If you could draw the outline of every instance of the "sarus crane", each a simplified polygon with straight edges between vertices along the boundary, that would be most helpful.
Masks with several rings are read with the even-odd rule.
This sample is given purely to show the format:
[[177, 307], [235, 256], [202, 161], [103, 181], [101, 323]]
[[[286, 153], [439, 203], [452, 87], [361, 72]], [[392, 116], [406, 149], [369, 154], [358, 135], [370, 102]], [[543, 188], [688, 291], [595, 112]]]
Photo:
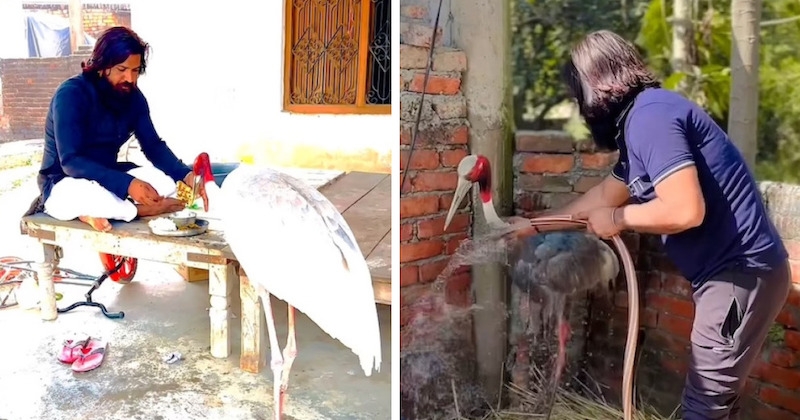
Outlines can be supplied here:
[[[609, 282], [617, 277], [620, 267], [616, 254], [607, 244], [595, 236], [583, 231], [568, 230], [547, 232], [508, 240], [508, 271], [513, 283], [525, 293], [536, 287], [541, 287], [550, 298], [549, 306], [557, 311], [558, 339], [559, 345], [553, 378], [557, 386], [566, 361], [566, 344], [571, 332], [566, 318], [564, 304], [566, 295], [593, 289], [603, 282]], [[448, 227], [461, 202], [473, 185], [477, 184], [483, 212], [489, 227], [496, 230], [508, 229], [510, 224], [499, 217], [493, 205], [491, 188], [491, 167], [488, 159], [481, 155], [468, 155], [461, 160], [457, 168], [458, 178], [457, 188], [445, 221], [444, 230]]]
[[[228, 174], [220, 187], [215, 184], [208, 153], [201, 153], [194, 162], [195, 184], [203, 183], [208, 201], [204, 203], [204, 210], [221, 218], [225, 238], [259, 295], [266, 316], [271, 356], [270, 364], [273, 376], [274, 419], [281, 420], [287, 392], [289, 373], [297, 353], [295, 334], [295, 308], [304, 313], [324, 331], [352, 350], [357, 357], [366, 376], [370, 376], [373, 369], [380, 372], [381, 356], [381, 342], [377, 311], [369, 268], [348, 224], [332, 203], [316, 189], [291, 176], [271, 168], [241, 165]], [[288, 304], [288, 337], [282, 355], [279, 347], [270, 300], [270, 293]]]

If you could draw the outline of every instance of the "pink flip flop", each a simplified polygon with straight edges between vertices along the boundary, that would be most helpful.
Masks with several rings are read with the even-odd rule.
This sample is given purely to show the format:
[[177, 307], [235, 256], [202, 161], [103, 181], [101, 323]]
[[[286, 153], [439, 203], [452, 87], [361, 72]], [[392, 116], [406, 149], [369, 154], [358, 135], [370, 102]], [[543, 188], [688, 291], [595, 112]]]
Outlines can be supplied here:
[[63, 363], [72, 363], [81, 355], [81, 348], [89, 347], [93, 344], [91, 337], [87, 337], [86, 339], [77, 340], [73, 339], [68, 339], [64, 341], [61, 351], [57, 358]]
[[91, 346], [81, 347], [79, 349], [80, 356], [73, 362], [71, 367], [74, 372], [86, 372], [98, 368], [103, 362], [107, 346], [106, 342], [92, 340]]

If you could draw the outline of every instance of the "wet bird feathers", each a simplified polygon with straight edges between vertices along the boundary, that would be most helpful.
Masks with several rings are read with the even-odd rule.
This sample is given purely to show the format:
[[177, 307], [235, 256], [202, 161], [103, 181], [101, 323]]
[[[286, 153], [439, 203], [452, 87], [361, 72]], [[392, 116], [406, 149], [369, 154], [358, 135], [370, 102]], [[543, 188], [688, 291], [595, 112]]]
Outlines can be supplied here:
[[607, 244], [595, 236], [584, 232], [574, 231], [559, 231], [539, 234], [517, 240], [509, 249], [510, 275], [514, 284], [522, 290], [528, 291], [533, 287], [540, 286], [560, 294], [570, 294], [591, 289], [603, 282], [612, 280], [619, 274], [619, 263], [615, 254]]

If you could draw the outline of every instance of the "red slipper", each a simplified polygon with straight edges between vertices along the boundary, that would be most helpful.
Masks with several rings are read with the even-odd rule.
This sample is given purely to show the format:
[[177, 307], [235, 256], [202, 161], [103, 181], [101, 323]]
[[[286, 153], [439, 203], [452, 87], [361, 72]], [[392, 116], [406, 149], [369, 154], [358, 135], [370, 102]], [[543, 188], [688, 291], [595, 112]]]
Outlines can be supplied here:
[[108, 343], [93, 340], [90, 347], [80, 347], [80, 355], [72, 364], [72, 370], [76, 372], [86, 372], [95, 369], [101, 365], [104, 359], [105, 351]]
[[91, 347], [94, 343], [90, 336], [85, 339], [79, 340], [68, 339], [63, 342], [63, 346], [61, 352], [58, 356], [58, 360], [64, 363], [73, 363], [81, 354], [80, 349], [84, 347]]

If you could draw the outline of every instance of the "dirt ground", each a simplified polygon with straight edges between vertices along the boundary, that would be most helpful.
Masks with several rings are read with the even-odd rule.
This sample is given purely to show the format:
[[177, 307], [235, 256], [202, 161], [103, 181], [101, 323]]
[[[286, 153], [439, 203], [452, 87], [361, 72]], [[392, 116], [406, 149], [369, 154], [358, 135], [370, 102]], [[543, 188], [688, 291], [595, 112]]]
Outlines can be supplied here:
[[[0, 309], [0, 393], [0, 420], [50, 419], [269, 419], [272, 412], [272, 374], [268, 366], [259, 374], [253, 375], [238, 369], [239, 327], [232, 318], [232, 355], [226, 359], [216, 359], [210, 356], [207, 281], [187, 283], [170, 266], [142, 261], [133, 283], [123, 286], [107, 281], [94, 295], [95, 300], [106, 304], [111, 311], [125, 311], [123, 320], [106, 319], [97, 309], [84, 307], [59, 316], [56, 321], [41, 321], [36, 310], [24, 310], [18, 307]], [[378, 306], [383, 339], [383, 362], [381, 372], [365, 378], [354, 354], [302, 315], [297, 320], [298, 355], [290, 379], [287, 418], [304, 419], [391, 419], [391, 382], [390, 307]], [[39, 260], [42, 251], [37, 242], [19, 234], [19, 219], [37, 193], [35, 178], [36, 166], [18, 166], [0, 170], [0, 255]], [[102, 366], [95, 371], [79, 374], [55, 359], [63, 339], [86, 335], [97, 336], [109, 341], [108, 352]], [[102, 270], [96, 253], [66, 248], [61, 265], [91, 275], [99, 275]], [[64, 294], [59, 308], [81, 299], [88, 286], [58, 285], [56, 290]], [[286, 305], [274, 299], [273, 305], [280, 344], [286, 344]], [[183, 355], [183, 360], [174, 364], [163, 363], [162, 356], [175, 350]], [[239, 307], [236, 301], [232, 308], [233, 318], [239, 318]]]

